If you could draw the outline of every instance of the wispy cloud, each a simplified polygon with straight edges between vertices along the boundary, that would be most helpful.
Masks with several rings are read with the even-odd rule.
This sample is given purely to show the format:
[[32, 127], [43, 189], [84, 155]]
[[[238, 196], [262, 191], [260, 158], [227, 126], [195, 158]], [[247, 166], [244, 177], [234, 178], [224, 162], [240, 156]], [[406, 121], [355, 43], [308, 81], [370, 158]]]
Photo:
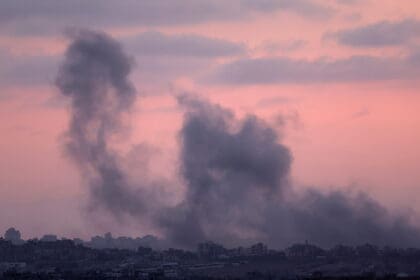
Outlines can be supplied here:
[[213, 83], [239, 85], [262, 84], [314, 83], [337, 82], [350, 82], [357, 81], [361, 82], [387, 80], [410, 79], [417, 79], [420, 72], [420, 63], [417, 63], [414, 56], [385, 58], [373, 56], [352, 56], [348, 58], [332, 60], [325, 59], [309, 60], [298, 60], [285, 57], [273, 57], [250, 59], [241, 59], [220, 66], [207, 80]]
[[159, 56], [198, 57], [209, 58], [229, 56], [241, 54], [245, 53], [245, 47], [244, 45], [220, 39], [216, 39], [203, 36], [190, 34], [178, 35], [167, 35], [160, 32], [150, 31], [127, 38], [124, 41], [130, 50], [135, 54], [149, 56]]
[[51, 83], [58, 66], [58, 57], [54, 56], [40, 55], [16, 55], [4, 49], [0, 49], [0, 59], [2, 63], [0, 65], [0, 86], [13, 86], [17, 85], [24, 86], [30, 86]]
[[208, 1], [204, 0], [179, 0], [175, 1], [157, 0], [127, 0], [116, 3], [110, 0], [99, 0], [85, 1], [81, 0], [67, 1], [56, 1], [52, 0], [34, 1], [18, 0], [14, 1], [0, 1], [0, 31], [18, 35], [44, 35], [59, 31], [65, 26], [88, 26], [92, 28], [100, 28], [130, 26], [168, 26], [204, 23], [214, 21], [221, 21], [238, 20], [251, 17], [255, 15], [280, 11], [294, 13], [309, 19], [327, 18], [330, 14], [330, 9], [311, 0], [233, 0], [229, 1], [219, 0]]
[[405, 20], [393, 22], [389, 21], [382, 21], [367, 25], [354, 28], [341, 30], [334, 33], [329, 33], [324, 36], [327, 38], [332, 38], [336, 40], [341, 44], [356, 47], [381, 47], [402, 45], [420, 37], [420, 21], [413, 19], [405, 19]]

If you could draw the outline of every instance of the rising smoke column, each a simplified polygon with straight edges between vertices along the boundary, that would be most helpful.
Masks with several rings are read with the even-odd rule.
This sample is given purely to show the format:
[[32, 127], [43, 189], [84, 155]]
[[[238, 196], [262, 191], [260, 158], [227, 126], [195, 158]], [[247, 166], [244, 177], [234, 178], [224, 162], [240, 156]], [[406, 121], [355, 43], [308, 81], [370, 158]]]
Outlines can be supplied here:
[[185, 110], [184, 121], [180, 132], [181, 146], [180, 158], [182, 163], [181, 174], [186, 183], [187, 189], [184, 201], [177, 207], [168, 211], [161, 221], [167, 232], [168, 237], [185, 246], [192, 246], [197, 242], [208, 239], [223, 241], [226, 244], [232, 244], [232, 241], [241, 241], [245, 239], [261, 237], [264, 220], [263, 214], [266, 206], [271, 201], [277, 201], [284, 195], [284, 191], [288, 189], [288, 177], [291, 161], [291, 155], [288, 149], [280, 143], [276, 132], [263, 121], [254, 116], [250, 116], [241, 121], [236, 120], [232, 112], [203, 100], [185, 96], [178, 98], [180, 104]]
[[123, 128], [122, 120], [132, 107], [136, 98], [136, 92], [128, 78], [133, 62], [123, 51], [121, 46], [114, 40], [103, 33], [83, 30], [71, 33], [72, 42], [66, 51], [64, 61], [60, 67], [56, 83], [62, 94], [71, 100], [71, 115], [70, 126], [66, 135], [66, 150], [70, 157], [75, 161], [90, 189], [93, 202], [117, 215], [128, 213], [136, 216], [146, 210], [143, 200], [138, 192], [134, 192], [130, 185], [123, 169], [119, 163], [117, 155], [110, 147], [110, 139]]

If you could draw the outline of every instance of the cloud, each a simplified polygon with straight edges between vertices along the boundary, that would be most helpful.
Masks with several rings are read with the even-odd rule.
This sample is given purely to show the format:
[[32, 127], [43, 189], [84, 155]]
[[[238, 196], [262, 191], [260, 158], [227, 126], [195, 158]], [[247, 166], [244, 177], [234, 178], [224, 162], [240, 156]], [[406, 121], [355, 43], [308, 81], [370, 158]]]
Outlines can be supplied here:
[[206, 1], [200, 0], [196, 1], [188, 0], [173, 1], [157, 0], [143, 0], [141, 1], [129, 0], [117, 4], [113, 1], [107, 0], [95, 0], [87, 2], [82, 0], [76, 0], [71, 2], [59, 2], [51, 0], [32, 2], [28, 3], [23, 0], [12, 1], [14, 2], [1, 1], [1, 8], [0, 21], [7, 24], [21, 20], [34, 20], [35, 22], [50, 21], [56, 20], [58, 24], [64, 23], [69, 24], [91, 24], [96, 23], [101, 26], [109, 26], [116, 25], [120, 26], [129, 25], [166, 25], [205, 22], [209, 20], [228, 18], [234, 16], [229, 5], [222, 5], [222, 1]]
[[179, 35], [169, 35], [158, 32], [147, 32], [123, 39], [124, 45], [128, 51], [136, 56], [137, 65], [136, 77], [136, 81], [141, 81], [145, 86], [145, 83], [161, 85], [170, 82], [174, 79], [185, 76], [194, 77], [201, 74], [215, 64], [215, 59], [239, 56], [246, 52], [245, 46], [241, 44], [219, 39], [215, 39], [203, 36], [189, 34]]
[[319, 19], [324, 19], [329, 18], [332, 14], [332, 9], [321, 5], [313, 1], [305, 0], [296, 0], [292, 1], [288, 0], [241, 0], [247, 7], [257, 10], [257, 11], [270, 12], [279, 10], [280, 11], [289, 11], [308, 18]]
[[328, 9], [310, 0], [266, 0], [262, 1], [250, 0], [234, 0], [230, 1], [218, 0], [178, 0], [174, 1], [158, 0], [128, 0], [116, 3], [110, 0], [97, 0], [85, 1], [81, 0], [67, 1], [56, 1], [52, 0], [36, 1], [14, 0], [16, 1], [0, 1], [0, 22], [2, 31], [17, 35], [43, 35], [60, 31], [63, 27], [70, 26], [97, 28], [103, 28], [120, 26], [167, 26], [204, 23], [212, 21], [239, 20], [259, 14], [280, 11], [293, 12], [304, 17], [326, 17]]
[[332, 38], [336, 40], [341, 44], [356, 47], [382, 47], [403, 45], [411, 41], [411, 40], [419, 38], [420, 28], [420, 21], [413, 19], [408, 19], [394, 22], [388, 21], [383, 21], [359, 27], [351, 29], [340, 30], [340, 31], [325, 35], [326, 38]]
[[141, 56], [171, 56], [184, 57], [207, 58], [211, 58], [238, 55], [245, 53], [245, 46], [243, 45], [219, 39], [215, 39], [203, 36], [195, 35], [168, 35], [158, 32], [147, 32], [125, 39], [124, 42], [130, 51]]
[[207, 81], [214, 83], [238, 85], [263, 84], [315, 83], [338, 82], [352, 82], [356, 81], [363, 82], [384, 80], [407, 79], [416, 79], [420, 73], [420, 63], [416, 63], [414, 56], [386, 58], [370, 56], [353, 56], [348, 58], [334, 60], [320, 59], [311, 61], [307, 60], [297, 60], [285, 57], [274, 57], [250, 59], [241, 59], [222, 65], [212, 74], [208, 77]]
[[2, 62], [0, 65], [0, 86], [6, 87], [11, 86], [25, 86], [44, 85], [52, 82], [58, 66], [58, 57], [54, 56], [40, 55], [37, 56], [33, 55], [22, 55], [14, 54], [5, 49], [0, 49], [0, 59]]

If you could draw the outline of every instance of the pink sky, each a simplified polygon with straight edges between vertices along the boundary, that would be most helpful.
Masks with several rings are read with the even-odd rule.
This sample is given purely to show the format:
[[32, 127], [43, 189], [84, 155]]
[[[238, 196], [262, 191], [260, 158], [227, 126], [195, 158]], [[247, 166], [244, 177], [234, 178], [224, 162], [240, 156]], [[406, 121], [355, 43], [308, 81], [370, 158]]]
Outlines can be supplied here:
[[[115, 234], [142, 235], [154, 230], [146, 226], [127, 225], [117, 228], [111, 219], [85, 211], [88, 191], [84, 188], [77, 171], [63, 152], [61, 137], [67, 128], [69, 116], [66, 101], [61, 99], [53, 84], [57, 65], [68, 43], [60, 31], [68, 26], [101, 29], [113, 35], [136, 59], [137, 66], [132, 76], [140, 97], [132, 114], [130, 139], [119, 142], [119, 147], [124, 151], [139, 142], [153, 147], [150, 173], [172, 178], [176, 175], [178, 145], [177, 136], [181, 123], [182, 114], [173, 96], [184, 91], [198, 94], [233, 110], [239, 115], [255, 114], [276, 126], [293, 153], [292, 178], [301, 188], [312, 186], [323, 189], [347, 189], [365, 191], [391, 208], [420, 210], [419, 174], [420, 160], [420, 97], [419, 92], [420, 56], [411, 65], [409, 57], [420, 54], [420, 2], [407, 0], [301, 1], [324, 8], [326, 12], [321, 13], [311, 6], [305, 10], [285, 5], [269, 11], [237, 9], [233, 1], [225, 7], [231, 14], [179, 24], [121, 20], [100, 25], [78, 19], [77, 10], [69, 11], [63, 19], [40, 13], [25, 19], [4, 19], [7, 24], [0, 31], [0, 59], [4, 60], [0, 69], [0, 147], [0, 233], [13, 226], [21, 230], [25, 238], [51, 233], [68, 237], [93, 235], [112, 230]], [[274, 60], [280, 58], [306, 62], [305, 71], [315, 61], [317, 66], [333, 69], [324, 75], [308, 82], [304, 76], [312, 73], [292, 74], [286, 71], [286, 81], [274, 75], [274, 81], [250, 82], [225, 80], [226, 76], [213, 79], [225, 65], [239, 61]], [[204, 42], [194, 48], [211, 44], [202, 38], [216, 40], [224, 47], [228, 43], [239, 47], [242, 51], [212, 55], [203, 54], [208, 48], [193, 57], [181, 48], [192, 34]], [[350, 59], [354, 55], [392, 61], [367, 70], [349, 63], [337, 70], [334, 61]], [[151, 31], [167, 39], [154, 42], [171, 45], [177, 37], [176, 51], [170, 53], [165, 46], [157, 46], [158, 53], [145, 53], [141, 43], [150, 38], [141, 34]], [[350, 38], [352, 45], [340, 40], [336, 32], [353, 31], [357, 28], [364, 30]], [[49, 24], [56, 25], [58, 29], [45, 33], [36, 29]], [[362, 79], [357, 73], [379, 72], [372, 80]], [[287, 120], [284, 127], [275, 122], [280, 115]], [[125, 9], [117, 9], [116, 16], [124, 19]], [[181, 0], [178, 5], [187, 9], [190, 2]], [[384, 74], [382, 65], [396, 66]], [[368, 27], [383, 22], [378, 31]], [[337, 78], [328, 76], [341, 71], [345, 73]], [[174, 183], [173, 193], [182, 193]], [[276, 63], [270, 71], [280, 71]], [[383, 36], [390, 37], [391, 42], [383, 41]]]

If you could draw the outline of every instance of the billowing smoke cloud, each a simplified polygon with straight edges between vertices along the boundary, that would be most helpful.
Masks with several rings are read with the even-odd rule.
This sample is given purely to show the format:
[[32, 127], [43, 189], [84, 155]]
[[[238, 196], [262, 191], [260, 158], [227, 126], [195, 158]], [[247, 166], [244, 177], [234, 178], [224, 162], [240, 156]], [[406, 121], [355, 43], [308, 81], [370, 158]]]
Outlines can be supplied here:
[[232, 112], [202, 100], [181, 97], [180, 102], [186, 110], [184, 123], [181, 132], [181, 146], [182, 174], [188, 186], [185, 201], [175, 209], [171, 209], [163, 218], [163, 225], [167, 227], [168, 237], [175, 238], [175, 242], [190, 246], [203, 239], [215, 239], [231, 245], [262, 240], [272, 245], [281, 247], [297, 241], [309, 240], [323, 246], [330, 246], [338, 243], [359, 244], [367, 242], [383, 245], [407, 246], [420, 243], [418, 229], [410, 225], [409, 220], [402, 216], [393, 216], [381, 205], [364, 194], [350, 194], [338, 191], [324, 194], [314, 189], [304, 192], [298, 192], [289, 182], [289, 172], [292, 160], [290, 150], [280, 143], [276, 131], [263, 121], [254, 116], [249, 116], [242, 120], [235, 119]]
[[63, 95], [68, 96], [71, 100], [71, 117], [70, 126], [67, 133], [67, 152], [77, 164], [84, 178], [88, 182], [94, 203], [107, 209], [117, 215], [128, 213], [135, 215], [144, 212], [146, 208], [139, 192], [134, 192], [130, 185], [123, 169], [119, 163], [117, 153], [110, 148], [110, 142], [113, 135], [123, 129], [122, 120], [132, 107], [135, 101], [136, 93], [134, 88], [128, 79], [132, 66], [132, 60], [123, 51], [120, 45], [106, 34], [89, 31], [74, 31], [71, 35], [73, 40], [65, 55], [65, 59], [59, 71], [56, 83]]
[[281, 247], [297, 241], [309, 240], [323, 246], [328, 246], [338, 243], [356, 244], [370, 242], [380, 245], [396, 245], [401, 246], [420, 245], [419, 232], [405, 216], [394, 216], [378, 203], [364, 194], [353, 195], [342, 192], [323, 193], [316, 190], [300, 192], [292, 185], [289, 179], [292, 157], [288, 148], [282, 144], [275, 130], [262, 120], [254, 116], [248, 116], [241, 120], [236, 119], [233, 112], [203, 100], [183, 95], [177, 99], [185, 111], [183, 124], [180, 133], [180, 175], [185, 183], [186, 189], [184, 199], [177, 205], [173, 207], [160, 203], [146, 192], [150, 186], [130, 182], [116, 152], [110, 148], [112, 136], [123, 128], [123, 119], [135, 102], [135, 91], [128, 79], [132, 64], [130, 58], [124, 54], [119, 44], [104, 34], [87, 31], [82, 31], [74, 34], [56, 82], [63, 94], [71, 98], [71, 121], [67, 136], [67, 151], [77, 164], [90, 188], [93, 201], [117, 216], [127, 214], [141, 220], [152, 219], [154, 224], [174, 246], [193, 247], [198, 242], [208, 239], [222, 242], [228, 246], [246, 242], [264, 241], [273, 246]]
[[312, 240], [321, 245], [328, 246], [339, 243], [362, 244], [368, 242], [380, 245], [399, 246], [407, 246], [420, 245], [419, 230], [410, 223], [409, 217], [391, 213], [383, 206], [365, 194], [361, 193], [352, 195], [344, 192], [336, 191], [327, 194], [323, 194], [316, 190], [312, 190], [303, 194], [302, 197], [293, 202], [289, 207], [293, 218], [291, 227], [295, 233], [295, 238], [301, 236], [300, 240]]
[[226, 242], [240, 236], [244, 238], [255, 236], [255, 230], [259, 228], [259, 222], [265, 218], [261, 216], [261, 207], [273, 197], [282, 196], [283, 188], [286, 188], [291, 159], [291, 155], [286, 147], [278, 143], [278, 138], [275, 132], [262, 121], [252, 116], [237, 124], [232, 113], [222, 108], [203, 101], [182, 96], [179, 100], [186, 110], [184, 122], [181, 132], [182, 145], [181, 149], [182, 175], [187, 185], [187, 189], [185, 201], [175, 209], [171, 209], [162, 220], [163, 224], [168, 228], [169, 237], [175, 238], [177, 242], [186, 243], [193, 243], [205, 239], [218, 239]]

